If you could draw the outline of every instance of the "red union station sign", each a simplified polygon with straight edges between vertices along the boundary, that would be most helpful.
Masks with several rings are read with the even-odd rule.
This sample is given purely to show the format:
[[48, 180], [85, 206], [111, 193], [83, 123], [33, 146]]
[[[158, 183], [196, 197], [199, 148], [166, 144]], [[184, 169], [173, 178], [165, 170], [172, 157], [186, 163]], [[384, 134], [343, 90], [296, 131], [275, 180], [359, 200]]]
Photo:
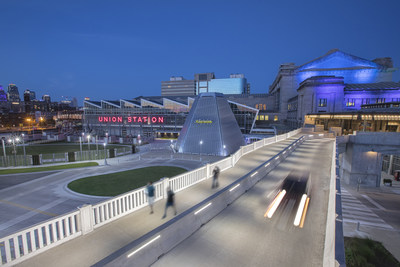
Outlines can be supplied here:
[[163, 124], [164, 122], [164, 117], [160, 116], [130, 116], [126, 117], [118, 116], [98, 116], [98, 121], [104, 123], [110, 122], [127, 123], [136, 123], [159, 124]]

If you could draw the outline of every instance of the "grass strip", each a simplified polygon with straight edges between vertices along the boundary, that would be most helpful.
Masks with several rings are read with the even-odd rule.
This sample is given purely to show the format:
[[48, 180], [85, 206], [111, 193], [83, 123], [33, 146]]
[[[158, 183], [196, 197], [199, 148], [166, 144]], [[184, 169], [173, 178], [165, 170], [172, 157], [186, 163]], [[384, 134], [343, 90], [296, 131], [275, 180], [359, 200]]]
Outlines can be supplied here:
[[379, 242], [374, 241], [369, 239], [364, 239], [356, 238], [344, 237], [345, 250], [346, 266], [349, 267], [371, 267], [375, 266], [384, 267], [400, 267], [400, 263], [397, 259], [393, 257], [391, 253], [387, 251], [383, 245]]
[[72, 164], [58, 165], [42, 167], [30, 168], [22, 168], [6, 169], [0, 170], [0, 175], [9, 174], [23, 173], [38, 172], [47, 171], [58, 170], [76, 168], [89, 167], [93, 166], [97, 166], [100, 165], [96, 162], [86, 162], [84, 163], [78, 163]]
[[68, 184], [68, 188], [76, 192], [89, 195], [104, 196], [116, 196], [121, 194], [141, 187], [145, 185], [150, 181], [156, 182], [157, 181], [164, 177], [172, 177], [188, 171], [182, 168], [169, 166], [151, 166], [153, 167], [148, 167], [136, 169], [120, 172], [101, 175], [88, 177], [76, 180]]

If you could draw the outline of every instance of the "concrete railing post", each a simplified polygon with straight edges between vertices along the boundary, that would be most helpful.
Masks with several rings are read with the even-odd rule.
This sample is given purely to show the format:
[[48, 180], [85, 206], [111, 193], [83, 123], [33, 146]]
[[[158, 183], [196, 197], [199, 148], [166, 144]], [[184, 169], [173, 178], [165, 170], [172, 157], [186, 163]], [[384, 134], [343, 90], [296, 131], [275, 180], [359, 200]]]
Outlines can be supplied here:
[[210, 177], [211, 173], [210, 164], [207, 164], [206, 167], [206, 179], [208, 179]]
[[81, 207], [79, 207], [80, 215], [80, 223], [81, 227], [82, 235], [84, 235], [92, 231], [93, 231], [94, 221], [92, 207], [92, 205], [88, 204], [86, 204]]
[[277, 141], [277, 135], [275, 135], [275, 144]]
[[166, 198], [167, 196], [167, 188], [169, 185], [169, 179], [168, 177], [164, 177], [162, 180], [162, 186], [163, 198]]
[[235, 155], [234, 154], [230, 156], [231, 160], [231, 167], [234, 167], [235, 163]]

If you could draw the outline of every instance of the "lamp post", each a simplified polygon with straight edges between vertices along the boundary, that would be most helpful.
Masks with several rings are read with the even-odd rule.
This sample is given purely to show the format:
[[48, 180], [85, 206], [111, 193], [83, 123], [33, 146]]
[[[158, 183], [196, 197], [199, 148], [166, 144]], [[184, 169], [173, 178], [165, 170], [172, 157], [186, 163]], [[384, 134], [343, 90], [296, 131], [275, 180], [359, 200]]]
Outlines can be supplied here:
[[81, 162], [83, 158], [82, 147], [82, 138], [83, 137], [79, 136], [80, 150], [80, 152]]
[[19, 142], [19, 137], [13, 136], [12, 137], [11, 136], [9, 140], [8, 138], [8, 142], [13, 146], [13, 150], [12, 152], [14, 155], [14, 166], [17, 166], [16, 151], [16, 142]]
[[106, 142], [103, 143], [104, 147], [104, 165], [107, 165], [107, 160], [106, 159], [107, 155], [106, 146]]
[[98, 138], [97, 134], [95, 138], [96, 144], [96, 160], [98, 157], [99, 152], [98, 145]]
[[226, 156], [226, 147], [227, 146], [223, 145], [223, 156]]
[[140, 154], [141, 151], [141, 147], [140, 149], [141, 143], [141, 139], [138, 140], [139, 146], [139, 160], [141, 160], [141, 152]]
[[24, 158], [24, 165], [28, 165], [26, 163], [26, 151], [25, 147], [24, 138], [25, 134], [23, 132], [22, 134], [22, 142], [23, 146]]
[[170, 140], [171, 145], [170, 143], [171, 153], [171, 160], [173, 157], [173, 140]]
[[4, 157], [4, 166], [8, 165], [7, 164], [7, 158], [6, 154], [5, 145], [4, 139], [0, 139], [2, 140], [3, 151]]
[[199, 143], [200, 147], [200, 161], [202, 161], [201, 155], [201, 151], [203, 142], [202, 139]]
[[87, 137], [88, 141], [88, 145], [89, 155], [89, 161], [91, 159], [90, 150], [90, 133]]
[[30, 134], [30, 125], [32, 120], [30, 119], [32, 118], [27, 118], [26, 120], [28, 123], [28, 134]]

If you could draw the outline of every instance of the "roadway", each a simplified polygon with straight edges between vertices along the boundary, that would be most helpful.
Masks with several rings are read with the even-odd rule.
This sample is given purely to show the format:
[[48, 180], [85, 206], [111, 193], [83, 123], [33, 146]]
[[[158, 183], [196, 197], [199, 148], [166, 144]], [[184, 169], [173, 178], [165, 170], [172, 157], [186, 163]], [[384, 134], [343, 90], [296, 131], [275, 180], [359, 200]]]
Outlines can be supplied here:
[[[328, 196], [333, 144], [333, 139], [317, 139], [307, 141], [251, 189], [195, 233], [157, 261], [152, 266], [156, 267], [161, 266], [323, 266], [323, 259], [328, 200]], [[310, 203], [303, 228], [295, 227], [290, 219], [293, 213], [287, 205], [285, 209], [276, 212], [271, 219], [264, 218], [264, 214], [275, 195], [276, 190], [280, 185], [285, 177], [293, 170], [305, 170], [311, 170], [312, 193]]]
[[[165, 220], [161, 219], [163, 213], [165, 201], [157, 201], [154, 207], [154, 214], [149, 214], [148, 208], [144, 208], [103, 226], [90, 233], [72, 240], [42, 253], [17, 265], [18, 266], [90, 266], [98, 262], [109, 255], [119, 250], [148, 232], [165, 223], [172, 218], [171, 211]], [[220, 186], [224, 187], [246, 174], [270, 158], [271, 158], [300, 136], [295, 136], [290, 139], [266, 146], [242, 157], [234, 167], [220, 173]], [[190, 208], [212, 195], [216, 191], [211, 189], [211, 181], [208, 179], [176, 194], [178, 218], [182, 212]], [[325, 224], [320, 225], [323, 229]], [[298, 149], [303, 149], [302, 146]]]
[[[3, 237], [33, 225], [74, 210], [79, 206], [86, 204], [94, 204], [103, 201], [110, 197], [100, 197], [90, 196], [74, 193], [67, 189], [68, 183], [76, 179], [96, 175], [109, 173], [150, 166], [157, 166], [164, 165], [181, 167], [190, 170], [198, 168], [203, 164], [199, 161], [191, 161], [182, 159], [174, 160], [168, 159], [171, 154], [167, 151], [150, 151], [145, 158], [138, 160], [136, 155], [131, 155], [118, 158], [108, 159], [109, 165], [103, 165], [94, 167], [82, 168], [59, 171], [50, 171], [37, 173], [4, 175], [0, 175], [0, 214], [0, 237]], [[205, 160], [216, 161], [218, 157], [207, 157]], [[167, 159], [157, 158], [164, 153]], [[100, 160], [99, 163], [104, 164], [104, 160]], [[149, 156], [153, 153], [153, 157]]]

